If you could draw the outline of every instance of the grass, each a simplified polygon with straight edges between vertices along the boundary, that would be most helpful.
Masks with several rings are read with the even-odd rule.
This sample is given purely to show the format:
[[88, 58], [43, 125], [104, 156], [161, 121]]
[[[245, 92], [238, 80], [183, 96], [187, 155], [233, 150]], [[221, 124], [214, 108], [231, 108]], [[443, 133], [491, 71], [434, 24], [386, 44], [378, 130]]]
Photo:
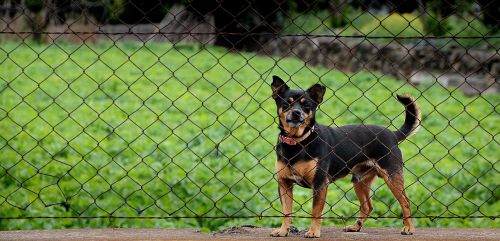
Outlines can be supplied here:
[[[281, 214], [276, 182], [273, 177], [275, 155], [273, 149], [277, 133], [274, 102], [270, 97], [270, 73], [292, 80], [288, 84], [305, 88], [319, 80], [329, 88], [318, 115], [319, 122], [333, 126], [354, 123], [380, 124], [394, 129], [403, 123], [403, 108], [394, 97], [395, 93], [407, 92], [415, 96], [422, 109], [423, 125], [418, 134], [401, 144], [406, 162], [406, 184], [414, 216], [463, 216], [496, 215], [500, 213], [498, 178], [498, 122], [497, 107], [500, 101], [498, 93], [468, 97], [432, 82], [416, 87], [383, 75], [369, 72], [349, 73], [309, 66], [294, 58], [274, 58], [248, 53], [228, 53], [225, 49], [192, 45], [171, 45], [162, 43], [104, 42], [94, 45], [80, 45], [61, 43], [51, 45], [2, 41], [0, 58], [0, 217], [47, 216], [51, 217], [92, 216], [160, 217], [162, 219], [0, 219], [0, 229], [39, 229], [75, 227], [198, 227], [204, 230], [214, 230], [230, 225], [252, 224], [266, 226], [278, 226], [281, 218], [208, 219], [175, 217], [226, 216], [275, 216]], [[330, 185], [325, 213], [325, 225], [345, 225], [339, 217], [354, 217], [359, 209], [352, 186], [347, 178]], [[400, 216], [400, 207], [380, 179], [374, 184], [374, 216]], [[498, 227], [498, 222], [487, 219], [416, 219], [417, 227]], [[297, 187], [295, 209], [300, 217], [310, 214], [310, 190]], [[382, 218], [366, 222], [368, 226], [400, 226], [400, 220]], [[305, 228], [310, 219], [295, 219], [296, 226]]]

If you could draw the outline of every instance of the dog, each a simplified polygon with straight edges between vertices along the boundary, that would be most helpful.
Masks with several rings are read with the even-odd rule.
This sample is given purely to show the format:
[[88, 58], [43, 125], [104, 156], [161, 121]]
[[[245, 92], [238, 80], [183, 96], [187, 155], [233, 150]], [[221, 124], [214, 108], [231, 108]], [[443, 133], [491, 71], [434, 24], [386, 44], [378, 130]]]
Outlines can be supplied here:
[[416, 231], [411, 216], [410, 203], [404, 189], [403, 166], [403, 159], [401, 151], [398, 147], [399, 143], [415, 133], [420, 124], [421, 117], [419, 108], [414, 98], [408, 95], [397, 95], [399, 102], [405, 106], [406, 119], [402, 127], [396, 131], [392, 131], [384, 127], [375, 125], [349, 125], [333, 128], [315, 123], [315, 113], [318, 106], [323, 100], [326, 88], [319, 84], [315, 84], [305, 91], [290, 89], [284, 81], [278, 76], [273, 76], [272, 86], [272, 96], [276, 103], [280, 132], [276, 148], [277, 158], [275, 166], [279, 189], [279, 194], [284, 217], [281, 227], [272, 232], [271, 237], [287, 236], [292, 222], [293, 190], [294, 183], [313, 190], [312, 224], [304, 236], [308, 238], [320, 237], [321, 216], [323, 211], [329, 183], [351, 174], [355, 192], [360, 204], [360, 214], [355, 223], [343, 229], [347, 232], [358, 232], [373, 208], [370, 196], [370, 186], [376, 177], [382, 177], [401, 206], [404, 224], [401, 234], [410, 235]]

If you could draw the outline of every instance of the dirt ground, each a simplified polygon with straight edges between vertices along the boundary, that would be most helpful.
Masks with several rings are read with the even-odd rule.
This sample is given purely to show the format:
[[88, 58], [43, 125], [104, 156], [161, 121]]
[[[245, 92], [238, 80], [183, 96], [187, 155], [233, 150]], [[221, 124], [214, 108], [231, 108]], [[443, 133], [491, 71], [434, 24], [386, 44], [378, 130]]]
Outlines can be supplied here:
[[[193, 229], [83, 229], [49, 230], [9, 231], [4, 231], [0, 232], [0, 240], [165, 240], [169, 241], [176, 240], [311, 240], [302, 238], [304, 231], [294, 231], [286, 238], [273, 238], [268, 235], [272, 229], [247, 226], [241, 227], [231, 227], [219, 232], [213, 233], [203, 233]], [[442, 228], [424, 228], [418, 229], [414, 235], [408, 236], [404, 236], [400, 234], [399, 229], [393, 228], [364, 228], [362, 232], [354, 233], [348, 233], [342, 232], [341, 228], [333, 227], [323, 227], [321, 237], [313, 240], [422, 240], [500, 240], [500, 229], [464, 229]]]

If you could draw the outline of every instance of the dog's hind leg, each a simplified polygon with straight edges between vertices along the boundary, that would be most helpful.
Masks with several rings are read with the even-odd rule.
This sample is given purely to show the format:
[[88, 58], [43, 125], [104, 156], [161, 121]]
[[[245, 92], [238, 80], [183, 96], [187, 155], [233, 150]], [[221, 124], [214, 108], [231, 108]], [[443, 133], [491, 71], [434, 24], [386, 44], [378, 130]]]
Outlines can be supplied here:
[[361, 228], [363, 224], [366, 219], [370, 214], [373, 208], [373, 207], [370, 195], [370, 188], [372, 183], [376, 176], [376, 171], [374, 170], [367, 173], [359, 180], [354, 184], [354, 189], [358, 199], [360, 203], [360, 215], [355, 223], [351, 225], [344, 228], [344, 232], [358, 232]]
[[404, 222], [404, 226], [400, 234], [406, 235], [410, 235], [414, 233], [415, 229], [411, 215], [410, 202], [407, 196], [404, 188], [403, 165], [403, 160], [401, 151], [398, 147], [393, 147], [389, 153], [385, 156], [379, 159], [377, 167], [377, 172], [380, 177], [382, 177], [389, 188], [399, 203], [402, 209], [402, 213]]
[[414, 233], [415, 229], [411, 215], [410, 203], [408, 198], [405, 192], [404, 185], [404, 181], [403, 172], [404, 171], [400, 170], [390, 175], [382, 175], [386, 183], [395, 197], [401, 205], [404, 222], [404, 226], [400, 234], [406, 235], [410, 235]]

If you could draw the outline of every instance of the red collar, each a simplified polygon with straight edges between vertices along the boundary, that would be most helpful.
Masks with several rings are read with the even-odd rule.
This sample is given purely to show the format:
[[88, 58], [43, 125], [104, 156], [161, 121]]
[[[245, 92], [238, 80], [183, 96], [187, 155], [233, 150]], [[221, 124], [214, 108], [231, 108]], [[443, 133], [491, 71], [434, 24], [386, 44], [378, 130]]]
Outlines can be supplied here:
[[291, 137], [283, 135], [279, 135], [279, 140], [282, 144], [283, 143], [290, 145], [295, 145], [306, 139], [313, 131], [314, 133], [314, 125], [311, 129], [300, 137]]

